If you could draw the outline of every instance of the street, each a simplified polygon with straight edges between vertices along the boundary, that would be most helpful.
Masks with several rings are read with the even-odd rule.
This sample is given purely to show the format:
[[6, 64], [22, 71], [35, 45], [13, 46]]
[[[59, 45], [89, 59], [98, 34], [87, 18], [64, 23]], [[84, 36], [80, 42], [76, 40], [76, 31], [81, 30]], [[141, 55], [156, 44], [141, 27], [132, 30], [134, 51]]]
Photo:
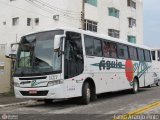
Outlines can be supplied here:
[[51, 104], [47, 105], [42, 102], [37, 102], [36, 104], [32, 104], [23, 106], [15, 106], [3, 108], [0, 109], [0, 114], [16, 115], [18, 120], [27, 120], [31, 119], [42, 120], [76, 120], [82, 120], [80, 119], [87, 120], [91, 120], [89, 119], [98, 120], [109, 120], [117, 118], [117, 116], [129, 113], [130, 112], [143, 107], [147, 105], [155, 102], [159, 102], [156, 106], [149, 107], [145, 107], [145, 109], [142, 114], [146, 114], [150, 115], [157, 114], [157, 116], [160, 112], [160, 105], [159, 99], [160, 101], [160, 94], [159, 96], [160, 91], [160, 87], [155, 87], [155, 86], [151, 88], [141, 88], [138, 94], [132, 94], [128, 93], [131, 92], [128, 90], [111, 93], [107, 93], [99, 95], [98, 94], [98, 99], [94, 102], [92, 102], [88, 105], [81, 105], [76, 102], [72, 100], [66, 100], [54, 102]]

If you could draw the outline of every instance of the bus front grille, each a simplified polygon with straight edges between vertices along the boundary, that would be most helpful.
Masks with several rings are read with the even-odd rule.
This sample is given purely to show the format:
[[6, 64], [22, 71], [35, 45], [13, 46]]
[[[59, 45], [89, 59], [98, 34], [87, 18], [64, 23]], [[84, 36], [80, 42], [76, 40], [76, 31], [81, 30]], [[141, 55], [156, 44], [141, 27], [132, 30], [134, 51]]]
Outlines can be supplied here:
[[35, 94], [28, 92], [30, 91], [20, 91], [20, 93], [24, 96], [46, 96], [48, 93], [48, 91], [37, 91], [37, 93], [33, 93]]

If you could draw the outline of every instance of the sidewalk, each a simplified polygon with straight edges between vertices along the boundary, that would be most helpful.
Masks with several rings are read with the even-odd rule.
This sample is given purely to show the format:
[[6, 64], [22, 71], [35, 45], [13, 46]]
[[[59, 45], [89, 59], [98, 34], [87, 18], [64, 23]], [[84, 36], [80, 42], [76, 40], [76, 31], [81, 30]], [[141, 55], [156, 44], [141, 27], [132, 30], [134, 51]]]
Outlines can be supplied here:
[[26, 105], [29, 100], [30, 99], [20, 99], [14, 98], [16, 97], [12, 94], [0, 94], [0, 107], [1, 107], [5, 106], [3, 107], [8, 106], [21, 104], [25, 104], [26, 102]]

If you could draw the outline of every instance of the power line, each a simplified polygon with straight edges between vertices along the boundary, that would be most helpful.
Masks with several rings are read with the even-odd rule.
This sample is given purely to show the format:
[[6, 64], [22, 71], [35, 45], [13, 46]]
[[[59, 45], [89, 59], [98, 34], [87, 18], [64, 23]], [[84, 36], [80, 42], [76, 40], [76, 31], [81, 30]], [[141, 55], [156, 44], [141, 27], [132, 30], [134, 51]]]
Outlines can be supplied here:
[[[52, 19], [53, 21], [53, 17], [48, 16], [37, 12], [26, 10], [20, 7], [8, 4], [8, 3], [0, 1], [1, 4], [12, 7], [13, 8], [19, 9], [20, 10], [24, 12], [28, 12], [32, 14], [36, 14], [37, 16], [37, 14], [49, 19]], [[68, 24], [74, 26], [75, 26], [75, 25], [67, 22], [61, 21], [63, 23]], [[76, 27], [77, 27], [78, 26], [76, 26]]]
[[41, 0], [33, 0], [43, 4], [44, 5], [48, 6], [50, 8], [58, 11], [61, 12], [69, 14], [80, 15], [80, 12], [76, 12], [71, 10], [67, 10], [61, 9], [51, 5], [53, 3], [50, 3], [50, 4]]
[[[30, 0], [24, 0], [27, 2], [39, 8], [40, 9], [41, 9], [52, 14], [55, 14], [55, 11], [52, 10], [44, 7], [43, 4], [40, 4], [40, 5]], [[76, 18], [68, 15], [69, 14], [63, 14], [65, 13], [61, 14], [62, 15], [64, 15], [60, 17], [67, 17], [74, 20], [78, 20], [79, 22], [80, 18]], [[57, 14], [57, 13], [56, 12], [56, 14]]]
[[[37, 2], [37, 3], [30, 0], [24, 0], [27, 2], [41, 9], [43, 9], [43, 10], [53, 14], [54, 13], [55, 13], [56, 10], [58, 13], [62, 13], [60, 14], [64, 16], [62, 17], [66, 17], [76, 20], [80, 20], [79, 16], [78, 19], [76, 16], [76, 18], [72, 16], [69, 15], [69, 13], [65, 13], [60, 11], [58, 11], [53, 8], [48, 8], [48, 6], [45, 7], [43, 3], [39, 2]], [[35, 0], [35, 1], [36, 1], [37, 0]], [[47, 7], [47, 8], [46, 9], [46, 7]], [[54, 10], [55, 11], [53, 11], [53, 10]]]

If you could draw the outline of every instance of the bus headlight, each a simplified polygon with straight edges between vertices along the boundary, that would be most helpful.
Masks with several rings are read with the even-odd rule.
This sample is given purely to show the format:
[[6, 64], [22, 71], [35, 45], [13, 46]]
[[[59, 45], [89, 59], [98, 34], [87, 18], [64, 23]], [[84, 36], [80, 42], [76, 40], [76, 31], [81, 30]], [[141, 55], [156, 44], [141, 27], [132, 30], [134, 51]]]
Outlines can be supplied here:
[[47, 86], [53, 86], [59, 84], [61, 84], [65, 81], [61, 80], [57, 80], [53, 81], [49, 81]]
[[16, 87], [20, 87], [20, 84], [18, 82], [14, 82], [14, 86]]

